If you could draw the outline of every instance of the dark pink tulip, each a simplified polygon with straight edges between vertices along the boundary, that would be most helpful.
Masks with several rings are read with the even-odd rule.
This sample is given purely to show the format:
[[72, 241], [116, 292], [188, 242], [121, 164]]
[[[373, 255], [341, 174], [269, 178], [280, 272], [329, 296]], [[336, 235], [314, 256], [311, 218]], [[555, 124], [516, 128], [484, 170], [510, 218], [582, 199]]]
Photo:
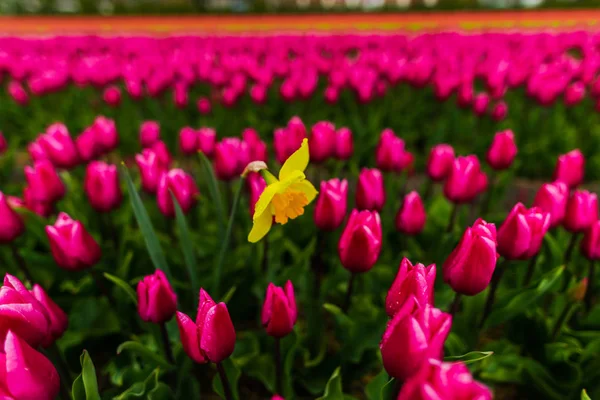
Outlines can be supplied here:
[[579, 149], [575, 149], [565, 154], [559, 156], [555, 167], [553, 179], [556, 181], [562, 181], [570, 188], [574, 188], [583, 182], [585, 169], [585, 158]]
[[600, 221], [595, 221], [584, 233], [583, 238], [581, 242], [581, 251], [584, 256], [590, 260], [600, 260]]
[[336, 104], [339, 98], [339, 89], [336, 87], [329, 86], [325, 89], [324, 94], [325, 101], [329, 104]]
[[31, 293], [43, 308], [46, 312], [49, 325], [49, 332], [42, 344], [43, 347], [48, 347], [63, 335], [67, 328], [68, 324], [68, 318], [66, 314], [48, 295], [40, 285], [34, 283]]
[[119, 88], [115, 86], [111, 86], [107, 88], [106, 88], [103, 93], [103, 99], [105, 103], [112, 107], [118, 107], [121, 101], [121, 92]]
[[47, 160], [34, 161], [33, 167], [27, 165], [24, 170], [25, 176], [28, 185], [30, 198], [38, 202], [53, 203], [61, 199], [65, 193], [65, 187], [52, 163]]
[[292, 332], [297, 318], [297, 313], [295, 296], [292, 282], [288, 280], [283, 288], [276, 286], [270, 282], [267, 288], [266, 295], [261, 314], [261, 321], [268, 335], [277, 338], [281, 338], [286, 336]]
[[472, 108], [473, 106], [473, 112], [478, 116], [482, 116], [486, 114], [490, 102], [489, 95], [485, 93], [480, 93], [474, 96]]
[[20, 83], [16, 81], [10, 81], [7, 87], [8, 94], [12, 97], [15, 102], [23, 107], [29, 103], [29, 96], [28, 94]]
[[32, 161], [37, 161], [47, 159], [49, 158], [45, 151], [38, 141], [39, 140], [36, 140], [28, 144], [27, 149], [28, 152], [30, 157], [31, 157]]
[[154, 151], [158, 159], [161, 164], [166, 166], [170, 166], [172, 162], [172, 156], [170, 153], [168, 148], [165, 143], [161, 139], [153, 144], [150, 148]]
[[153, 144], [160, 140], [160, 125], [155, 121], [146, 121], [141, 124], [140, 129], [140, 142], [142, 147], [145, 148], [151, 147]]
[[87, 128], [76, 138], [75, 142], [78, 153], [81, 159], [86, 162], [94, 159], [98, 157], [102, 152], [101, 147], [98, 142], [98, 137], [96, 129], [92, 126]]
[[171, 218], [175, 217], [175, 210], [171, 193], [174, 195], [183, 212], [187, 213], [196, 202], [199, 192], [195, 182], [191, 176], [180, 169], [172, 169], [167, 173], [163, 173], [160, 179], [157, 189], [157, 200], [160, 211], [167, 217]]
[[54, 203], [52, 202], [41, 201], [35, 198], [33, 192], [28, 186], [23, 189], [23, 202], [26, 208], [35, 213], [47, 219], [54, 211]]
[[565, 89], [564, 96], [564, 101], [565, 105], [571, 107], [581, 102], [585, 96], [586, 92], [585, 85], [581, 82], [574, 82]]
[[214, 154], [214, 150], [216, 145], [216, 131], [212, 128], [203, 127], [198, 130], [198, 150], [205, 154], [207, 158], [212, 158]]
[[443, 354], [443, 346], [452, 326], [452, 316], [428, 304], [419, 308], [414, 297], [410, 297], [397, 312], [387, 326], [380, 345], [381, 354], [384, 368], [389, 375], [397, 379], [404, 380], [416, 374], [429, 358], [440, 359]]
[[138, 311], [141, 319], [147, 322], [151, 322], [157, 324], [161, 324], [167, 322], [174, 316], [177, 309], [177, 297], [164, 273], [160, 270], [156, 270], [155, 273], [144, 277], [137, 285]]
[[496, 231], [495, 225], [488, 223], [479, 218], [472, 227], [468, 227], [462, 237], [458, 245], [449, 256], [444, 263], [443, 268], [443, 274], [444, 282], [448, 283], [452, 288], [456, 292], [467, 295], [475, 295], [481, 292], [489, 285], [493, 273], [495, 269], [498, 256], [497, 252]]
[[185, 108], [187, 105], [189, 101], [189, 97], [188, 90], [187, 86], [183, 84], [178, 84], [174, 86], [173, 99], [176, 106], [177, 107], [181, 109]]
[[248, 145], [249, 157], [249, 161], [262, 161], [266, 162], [268, 158], [267, 150], [267, 146], [265, 142], [261, 140], [259, 134], [255, 129], [251, 128], [246, 128], [242, 133], [242, 137], [244, 142]]
[[320, 187], [320, 192], [316, 202], [314, 213], [314, 221], [317, 228], [326, 231], [332, 231], [338, 228], [345, 218], [347, 209], [347, 202], [348, 184], [347, 180], [340, 180], [336, 178], [326, 181], [322, 181]]
[[340, 238], [338, 246], [338, 252], [343, 267], [353, 273], [359, 273], [366, 272], [372, 268], [376, 262], [379, 256], [382, 244], [382, 233], [380, 217], [377, 211], [361, 211], [354, 209], [351, 214]]
[[44, 151], [48, 158], [56, 167], [68, 169], [72, 168], [78, 164], [80, 160], [78, 152], [75, 143], [71, 137], [65, 125], [60, 123], [56, 123], [48, 127], [45, 134], [40, 135], [37, 141]]
[[86, 174], [84, 182], [84, 190], [93, 208], [100, 212], [107, 212], [116, 209], [120, 206], [122, 199], [122, 194], [119, 182], [119, 174], [116, 166], [105, 163], [101, 161], [94, 161], [89, 163], [86, 169]]
[[471, 201], [480, 193], [483, 188], [486, 178], [484, 174], [481, 170], [479, 161], [476, 156], [471, 155], [464, 157], [460, 156], [455, 159], [450, 170], [450, 172], [444, 185], [444, 195], [451, 201], [458, 204], [463, 203], [467, 203]]
[[511, 130], [507, 130], [496, 133], [486, 155], [487, 162], [494, 170], [501, 170], [509, 168], [512, 164], [517, 154], [517, 147], [514, 139], [514, 135]]
[[258, 84], [257, 85], [253, 85], [250, 91], [250, 96], [254, 103], [257, 104], [261, 105], [265, 103], [267, 99], [267, 95], [268, 93], [267, 89], [264, 85]]
[[439, 144], [432, 147], [427, 162], [427, 173], [431, 180], [438, 182], [447, 178], [451, 171], [455, 156], [453, 147], [447, 144]]
[[132, 99], [137, 100], [141, 99], [143, 95], [143, 89], [142, 85], [140, 81], [136, 79], [126, 79], [125, 82], [125, 88], [127, 92]]
[[575, 233], [583, 232], [592, 226], [598, 218], [598, 200], [596, 194], [585, 190], [576, 190], [571, 195], [567, 203], [565, 217], [563, 221], [563, 225], [567, 231]]
[[499, 229], [497, 235], [498, 251], [504, 258], [512, 260], [519, 259], [527, 259], [536, 255], [539, 251], [546, 233], [550, 225], [550, 214], [537, 208], [528, 209], [521, 203], [517, 203], [513, 208]]
[[335, 155], [337, 159], [342, 160], [346, 160], [350, 159], [353, 153], [353, 139], [351, 129], [344, 127], [337, 129], [336, 136]]
[[400, 232], [410, 235], [418, 235], [423, 229], [426, 222], [426, 212], [422, 201], [419, 195], [416, 191], [412, 191], [405, 196], [402, 202], [401, 206], [396, 215], [395, 222], [396, 229]]
[[434, 286], [436, 275], [436, 265], [432, 264], [426, 267], [420, 263], [413, 265], [406, 257], [401, 260], [397, 274], [391, 287], [386, 297], [386, 311], [389, 317], [393, 317], [409, 299], [413, 295], [419, 306], [423, 306], [427, 304], [434, 305]]
[[282, 164], [297, 150], [299, 149], [303, 139], [306, 138], [306, 129], [299, 117], [293, 117], [288, 123], [288, 127], [276, 130], [274, 134], [274, 148], [277, 161]]
[[508, 114], [508, 106], [505, 101], [500, 101], [493, 105], [490, 115], [493, 120], [497, 122], [504, 120]]
[[210, 102], [209, 99], [202, 97], [197, 100], [197, 108], [198, 110], [201, 115], [207, 115], [211, 113], [212, 107]]
[[533, 206], [538, 208], [550, 214], [550, 228], [553, 228], [561, 224], [565, 216], [567, 204], [569, 196], [569, 190], [566, 184], [560, 181], [556, 182], [543, 184], [538, 191], [533, 202]]
[[333, 156], [335, 152], [336, 142], [336, 133], [334, 125], [327, 121], [320, 121], [313, 126], [309, 138], [310, 160], [316, 163], [320, 163], [326, 161], [328, 158]]
[[386, 196], [382, 173], [377, 169], [371, 169], [363, 168], [358, 179], [356, 193], [356, 207], [360, 210], [372, 210], [381, 211], [385, 203]]
[[249, 192], [249, 206], [250, 216], [253, 217], [256, 203], [260, 197], [267, 185], [263, 177], [257, 172], [251, 172], [247, 175], [246, 180]]
[[79, 271], [93, 266], [101, 259], [101, 250], [94, 238], [89, 234], [81, 222], [72, 219], [67, 213], [60, 212], [54, 226], [46, 226], [45, 230], [50, 243], [52, 254], [59, 267], [71, 271]]
[[215, 150], [214, 163], [215, 173], [218, 179], [227, 181], [232, 180], [240, 176], [250, 161], [250, 150], [248, 144], [238, 138], [225, 138], [215, 145]]
[[179, 146], [182, 153], [187, 155], [191, 155], [195, 154], [198, 150], [199, 144], [198, 135], [197, 131], [190, 127], [185, 127], [180, 130], [179, 137]]
[[119, 142], [119, 138], [118, 134], [114, 120], [107, 118], [103, 116], [99, 116], [93, 121], [92, 127], [95, 133], [95, 139], [101, 153], [108, 153], [114, 150], [118, 147]]
[[138, 154], [134, 157], [140, 172], [142, 188], [147, 192], [152, 194], [156, 192], [159, 181], [163, 173], [167, 172], [168, 168], [168, 165], [163, 164], [159, 159], [155, 151], [148, 149], [144, 149], [141, 154]]
[[201, 289], [198, 311], [195, 324], [187, 315], [177, 311], [177, 321], [180, 333], [181, 341], [185, 352], [192, 360], [198, 363], [202, 363], [211, 362], [218, 363], [229, 357], [233, 352], [235, 346], [236, 334], [226, 305], [223, 302], [216, 304], [204, 289]]
[[379, 169], [383, 171], [400, 171], [404, 168], [403, 161], [403, 156], [405, 152], [405, 148], [404, 141], [400, 138], [396, 137], [394, 133], [391, 129], [385, 129], [381, 134], [379, 142], [376, 149], [376, 162]]
[[20, 200], [16, 199], [12, 199], [0, 192], [0, 243], [10, 243], [22, 234], [25, 228], [21, 218], [14, 208], [22, 204]]
[[0, 130], [0, 155], [4, 154], [6, 152], [8, 148], [8, 144], [2, 132]]
[[457, 96], [457, 102], [460, 107], [465, 108], [470, 107], [473, 102], [474, 97], [474, 93], [473, 88], [471, 84], [464, 84], [459, 86]]

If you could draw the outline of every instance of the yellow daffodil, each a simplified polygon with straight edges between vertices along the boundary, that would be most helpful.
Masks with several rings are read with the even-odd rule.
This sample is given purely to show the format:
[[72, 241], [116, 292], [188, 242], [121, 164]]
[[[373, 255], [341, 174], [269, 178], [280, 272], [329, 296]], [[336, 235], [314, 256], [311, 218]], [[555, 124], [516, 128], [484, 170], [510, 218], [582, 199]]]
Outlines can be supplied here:
[[289, 219], [294, 219], [303, 214], [305, 206], [312, 202], [318, 193], [312, 184], [307, 180], [304, 173], [309, 161], [309, 155], [308, 140], [304, 139], [300, 148], [289, 157], [281, 168], [278, 179], [265, 169], [261, 171], [268, 185], [263, 192], [256, 203], [253, 218], [253, 227], [248, 236], [248, 240], [253, 243], [257, 242], [267, 234], [271, 227], [274, 219], [276, 223], [286, 224]]

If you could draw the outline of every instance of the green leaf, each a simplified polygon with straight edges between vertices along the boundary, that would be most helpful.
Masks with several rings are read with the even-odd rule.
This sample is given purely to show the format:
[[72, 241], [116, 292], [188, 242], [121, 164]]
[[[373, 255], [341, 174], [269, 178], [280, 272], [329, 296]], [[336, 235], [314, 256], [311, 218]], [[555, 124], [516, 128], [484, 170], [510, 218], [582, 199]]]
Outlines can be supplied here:
[[100, 400], [101, 398], [98, 389], [97, 378], [95, 368], [93, 363], [87, 351], [88, 350], [84, 350], [80, 360], [82, 367], [82, 377], [86, 400]]
[[[198, 266], [187, 222], [182, 210], [177, 200], [171, 191], [170, 193], [174, 206], [176, 217], [176, 222], [178, 227], [180, 238], [180, 242], [187, 270], [191, 280], [192, 291], [197, 294], [199, 290], [197, 274], [197, 268]], [[194, 296], [195, 302], [198, 302], [198, 295]]]
[[151, 351], [141, 343], [133, 341], [128, 341], [123, 343], [119, 346], [117, 350], [117, 354], [121, 354], [124, 350], [130, 351], [151, 362], [155, 365], [167, 370], [173, 369], [173, 366], [167, 362], [164, 358], [158, 355]]
[[342, 382], [340, 370], [340, 367], [337, 367], [331, 376], [326, 386], [323, 396], [318, 398], [317, 400], [344, 400], [344, 395], [342, 389]]
[[86, 400], [86, 398], [85, 389], [83, 383], [82, 376], [80, 373], [74, 381], [72, 387], [72, 396], [73, 400]]
[[208, 188], [212, 201], [215, 206], [218, 222], [218, 227], [221, 239], [223, 239], [224, 234], [225, 230], [225, 212], [223, 207], [223, 203], [221, 195], [212, 165], [206, 156], [206, 155], [199, 151], [199, 154], [203, 168], [205, 177], [207, 178], [208, 184]]
[[493, 351], [473, 351], [460, 356], [448, 356], [444, 358], [444, 361], [452, 362], [456, 361], [460, 361], [468, 365], [482, 360], [493, 355]]
[[385, 385], [390, 381], [389, 376], [385, 370], [383, 370], [368, 383], [365, 388], [365, 394], [368, 400], [382, 400], [382, 391]]
[[584, 388], [581, 393], [581, 400], [591, 400], [591, 399], [587, 393], [587, 392]]
[[344, 329], [353, 328], [356, 323], [350, 318], [349, 318], [347, 314], [342, 311], [340, 307], [330, 303], [325, 303], [323, 306], [324, 309], [333, 315], [334, 318], [339, 326]]
[[149, 216], [135, 187], [128, 170], [124, 165], [122, 169], [126, 182], [133, 211], [141, 231], [149, 254], [155, 268], [162, 270], [166, 274], [170, 281], [172, 281], [172, 276], [163, 251], [161, 247], [157, 236], [154, 230]]
[[397, 391], [397, 387], [398, 383], [395, 379], [391, 379], [381, 388], [381, 392], [380, 397], [383, 400], [395, 400], [394, 395]]
[[121, 279], [115, 276], [108, 273], [103, 274], [105, 278], [111, 281], [124, 290], [127, 295], [132, 299], [133, 303], [137, 306], [137, 297], [136, 293], [130, 285]]
[[[239, 400], [238, 387], [238, 383], [241, 375], [241, 371], [233, 361], [229, 358], [221, 363], [225, 371], [233, 396], [234, 400]], [[218, 372], [213, 379], [213, 389], [222, 399], [226, 398], [224, 396], [223, 386]]]

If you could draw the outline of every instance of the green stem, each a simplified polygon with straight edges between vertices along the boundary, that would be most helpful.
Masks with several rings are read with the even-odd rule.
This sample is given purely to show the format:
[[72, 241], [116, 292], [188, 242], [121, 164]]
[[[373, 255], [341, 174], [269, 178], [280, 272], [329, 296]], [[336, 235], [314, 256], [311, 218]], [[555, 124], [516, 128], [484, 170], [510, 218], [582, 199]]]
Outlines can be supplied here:
[[448, 226], [446, 230], [446, 232], [452, 232], [457, 216], [458, 212], [458, 204], [454, 203], [453, 206]]
[[450, 307], [449, 312], [452, 317], [454, 317], [456, 313], [457, 313], [459, 308], [462, 295], [456, 291], [454, 299]]
[[504, 259], [504, 263], [498, 264], [493, 274], [488, 295], [485, 306], [483, 316], [480, 323], [480, 329], [484, 326], [485, 321], [489, 315], [492, 309], [495, 298], [496, 291], [499, 285], [501, 279], [506, 269], [506, 265], [509, 261]]
[[342, 310], [346, 314], [349, 309], [351, 302], [351, 298], [352, 294], [356, 275], [355, 273], [351, 273], [351, 276], [350, 276], [344, 303], [342, 309]]
[[221, 363], [217, 363], [216, 365], [221, 381], [223, 388], [225, 400], [233, 400], [233, 396], [232, 393], [227, 376], [226, 372], [223, 367]]
[[591, 310], [592, 306], [593, 285], [595, 277], [595, 260], [590, 260], [589, 264], [588, 275], [588, 279], [586, 293], [584, 299], [585, 306], [588, 312]]
[[563, 326], [566, 320], [570, 313], [573, 303], [569, 301], [565, 306], [556, 323], [552, 331], [551, 337], [552, 341], [555, 341]]
[[167, 329], [166, 330], [166, 325], [165, 323], [161, 323], [160, 325], [159, 323], [163, 345], [167, 360], [170, 364], [174, 365], [176, 363], [175, 362], [171, 345]]
[[530, 260], [525, 278], [523, 283], [523, 287], [525, 287], [529, 285], [534, 274], [537, 260], [539, 253], [535, 254]]
[[34, 284], [34, 281], [32, 276], [27, 266], [26, 262], [19, 252], [13, 241], [9, 244], [14, 259], [16, 260], [27, 281], [32, 285]]
[[283, 379], [281, 357], [281, 342], [280, 338], [275, 338], [274, 361], [275, 361], [276, 383], [276, 392], [281, 395], [283, 392]]

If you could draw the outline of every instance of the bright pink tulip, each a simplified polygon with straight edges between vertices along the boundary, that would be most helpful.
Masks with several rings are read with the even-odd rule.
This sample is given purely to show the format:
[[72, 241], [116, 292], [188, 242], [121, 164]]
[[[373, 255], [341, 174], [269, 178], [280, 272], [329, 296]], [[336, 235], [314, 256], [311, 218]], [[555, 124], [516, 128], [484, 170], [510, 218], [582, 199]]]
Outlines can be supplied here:
[[555, 181], [562, 181], [570, 188], [574, 188], [583, 182], [585, 167], [585, 158], [579, 149], [575, 149], [565, 154], [559, 156], [558, 158], [553, 177]]
[[23, 188], [23, 202], [26, 208], [35, 213], [47, 219], [54, 211], [54, 204], [50, 202], [41, 201], [34, 198], [32, 190], [28, 187]]
[[25, 228], [22, 220], [18, 213], [14, 209], [15, 205], [19, 205], [21, 204], [20, 200], [15, 202], [16, 199], [12, 199], [0, 192], [0, 243], [10, 243], [23, 233]]
[[46, 159], [50, 159], [49, 158], [45, 151], [38, 141], [39, 140], [36, 140], [28, 144], [27, 149], [28, 152], [30, 157], [31, 157], [32, 161], [37, 161]]
[[455, 157], [454, 150], [452, 146], [445, 144], [439, 144], [432, 147], [427, 162], [427, 173], [431, 180], [438, 182], [447, 178], [451, 171]]
[[405, 167], [404, 162], [405, 145], [403, 140], [400, 138], [395, 136], [394, 132], [390, 129], [385, 129], [381, 134], [379, 142], [376, 149], [376, 162], [379, 169], [383, 171], [400, 171]]
[[52, 254], [58, 266], [70, 271], [76, 271], [85, 269], [93, 266], [101, 259], [101, 250], [94, 238], [88, 233], [82, 223], [73, 219], [65, 213], [60, 212], [53, 226], [46, 226], [45, 230], [49, 240]]
[[252, 128], [246, 128], [242, 133], [242, 137], [244, 142], [248, 145], [249, 157], [249, 161], [262, 161], [266, 162], [268, 160], [267, 147], [266, 143], [260, 139], [258, 132]]
[[598, 202], [597, 195], [584, 190], [576, 190], [571, 195], [567, 203], [565, 217], [563, 221], [563, 225], [567, 231], [575, 233], [583, 232], [592, 226], [598, 218]]
[[465, 157], [459, 156], [454, 161], [448, 177], [444, 185], [444, 195], [451, 201], [458, 204], [463, 203], [467, 203], [473, 200], [482, 191], [482, 183], [486, 178], [481, 170], [479, 161], [476, 156], [471, 155]]
[[100, 153], [108, 153], [116, 149], [119, 143], [119, 138], [115, 122], [114, 120], [99, 115], [94, 121], [91, 127], [94, 131], [95, 135], [95, 140], [99, 148]]
[[38, 139], [39, 144], [43, 148], [44, 152], [56, 167], [68, 169], [72, 168], [80, 162], [79, 155], [75, 143], [71, 137], [65, 125], [57, 123], [48, 127], [45, 134], [41, 135]]
[[165, 143], [161, 139], [153, 144], [150, 148], [155, 152], [159, 162], [163, 165], [169, 167], [172, 162], [172, 156], [168, 148]]
[[150, 149], [144, 149], [141, 154], [138, 154], [134, 157], [140, 171], [142, 187], [145, 191], [152, 194], [156, 192], [160, 178], [168, 169], [168, 165], [163, 164], [159, 159], [156, 153]]
[[92, 126], [87, 128], [76, 138], [75, 142], [78, 153], [80, 157], [83, 161], [87, 162], [96, 158], [101, 154], [101, 147], [97, 140], [98, 135], [96, 129]]
[[114, 86], [110, 86], [105, 89], [103, 93], [103, 99], [105, 103], [112, 107], [116, 107], [120, 105], [121, 99], [121, 91], [118, 87]]
[[214, 129], [210, 128], [203, 127], [198, 130], [198, 150], [205, 154], [209, 158], [213, 158], [216, 142], [216, 133]]
[[490, 100], [488, 95], [485, 93], [480, 93], [476, 95], [475, 96], [473, 100], [473, 109], [474, 113], [478, 116], [482, 116], [486, 114], [489, 104]]
[[320, 121], [313, 125], [309, 139], [310, 158], [312, 162], [319, 163], [326, 161], [327, 159], [335, 154], [336, 146], [336, 133], [334, 125], [330, 122], [326, 121]]
[[514, 138], [514, 133], [510, 130], [500, 132], [496, 133], [491, 145], [487, 152], [486, 159], [489, 165], [496, 170], [501, 170], [509, 168], [517, 154], [517, 147]]
[[409, 298], [413, 295], [419, 306], [423, 306], [426, 304], [434, 305], [434, 286], [436, 275], [436, 265], [432, 264], [426, 267], [420, 263], [414, 265], [405, 257], [401, 262], [396, 276], [386, 298], [386, 311], [389, 316], [393, 317]]
[[347, 209], [347, 201], [348, 185], [347, 180], [340, 180], [336, 178], [328, 181], [322, 181], [320, 187], [320, 195], [318, 196], [314, 212], [314, 221], [316, 226], [320, 229], [326, 231], [332, 231], [338, 228], [345, 218]]
[[36, 202], [53, 203], [61, 199], [65, 193], [65, 187], [52, 163], [47, 160], [34, 161], [33, 167], [26, 166], [24, 170], [25, 176], [28, 185], [30, 198]]
[[250, 217], [253, 217], [256, 203], [260, 197], [267, 185], [263, 177], [257, 172], [251, 172], [247, 175], [246, 180], [249, 192], [249, 203], [250, 207], [249, 209], [250, 213]]
[[493, 107], [490, 113], [491, 118], [495, 121], [498, 122], [504, 120], [508, 114], [508, 105], [503, 101], [498, 101]]
[[550, 228], [553, 228], [561, 224], [565, 216], [567, 204], [569, 196], [569, 190], [566, 184], [562, 182], [545, 183], [540, 187], [534, 199], [533, 206], [538, 208], [550, 214]]
[[444, 282], [448, 283], [452, 288], [456, 292], [467, 295], [475, 295], [481, 292], [489, 285], [493, 273], [495, 269], [498, 256], [497, 252], [496, 231], [495, 225], [488, 223], [479, 218], [472, 227], [468, 227], [462, 237], [458, 245], [448, 257], [444, 263], [443, 268], [443, 274]]
[[174, 195], [183, 212], [187, 213], [196, 202], [199, 192], [193, 177], [180, 169], [172, 169], [167, 173], [163, 173], [160, 179], [157, 189], [157, 200], [160, 211], [167, 217], [171, 218], [175, 217], [175, 210], [171, 193]]
[[382, 234], [381, 223], [379, 215], [376, 211], [361, 211], [354, 209], [351, 214], [340, 238], [338, 246], [338, 253], [343, 267], [353, 273], [361, 273], [370, 270], [376, 262], [380, 254], [382, 243]]
[[119, 182], [119, 174], [116, 166], [105, 163], [101, 161], [95, 161], [89, 163], [86, 169], [86, 174], [84, 182], [84, 190], [93, 208], [101, 212], [108, 212], [119, 207], [122, 200], [122, 194]]
[[145, 148], [151, 147], [154, 143], [160, 140], [160, 125], [155, 121], [146, 121], [141, 124], [140, 129], [140, 142], [142, 147]]
[[416, 191], [412, 191], [404, 197], [402, 204], [396, 215], [395, 221], [396, 229], [400, 232], [411, 235], [415, 235], [421, 233], [426, 223], [426, 212], [422, 201], [419, 195]]
[[216, 145], [215, 150], [214, 163], [215, 173], [218, 179], [227, 181], [232, 180], [240, 176], [250, 161], [250, 150], [248, 144], [238, 138], [224, 138]]
[[381, 211], [385, 203], [386, 196], [382, 173], [377, 169], [371, 169], [363, 168], [358, 179], [356, 193], [356, 207], [360, 210], [372, 210]]
[[299, 149], [303, 139], [306, 138], [306, 129], [299, 117], [293, 117], [288, 123], [288, 127], [276, 130], [274, 136], [274, 147], [277, 161], [282, 164], [297, 150]]
[[581, 242], [581, 251], [585, 257], [591, 260], [600, 260], [600, 221], [595, 221], [584, 233], [583, 238]]
[[185, 127], [180, 130], [179, 137], [179, 146], [182, 153], [187, 155], [191, 155], [195, 154], [198, 150], [199, 145], [198, 132], [190, 127]]
[[198, 110], [201, 115], [207, 115], [211, 113], [212, 107], [210, 102], [209, 99], [202, 97], [197, 100], [197, 108]]
[[270, 283], [267, 288], [265, 300], [263, 305], [261, 317], [262, 323], [265, 328], [268, 335], [278, 338], [282, 338], [292, 332], [297, 318], [297, 313], [295, 296], [292, 282], [288, 280], [283, 288]]
[[173, 99], [176, 107], [182, 109], [186, 107], [189, 101], [189, 94], [187, 86], [184, 84], [176, 84], [174, 88], [173, 95]]
[[195, 324], [187, 315], [177, 311], [177, 321], [180, 333], [181, 341], [185, 352], [192, 360], [198, 363], [202, 363], [211, 362], [218, 363], [229, 357], [233, 352], [235, 346], [236, 334], [226, 305], [223, 302], [216, 304], [204, 289], [201, 289], [198, 311]]
[[16, 81], [10, 81], [7, 87], [7, 91], [13, 100], [19, 105], [24, 106], [29, 103], [29, 96], [28, 94], [20, 83]]
[[174, 316], [177, 309], [177, 297], [164, 273], [160, 270], [156, 270], [155, 273], [144, 277], [137, 285], [138, 311], [141, 319], [147, 322], [151, 322], [157, 324], [161, 324], [167, 322]]
[[504, 258], [512, 260], [521, 259], [529, 259], [538, 253], [540, 249], [545, 235], [550, 225], [550, 214], [537, 208], [528, 209], [521, 203], [517, 203], [513, 208], [499, 229], [497, 235], [498, 251]]
[[581, 82], [574, 82], [565, 89], [564, 96], [564, 102], [566, 106], [571, 107], [581, 102], [585, 96], [586, 92], [585, 85]]
[[347, 160], [352, 157], [353, 151], [353, 140], [352, 133], [349, 128], [343, 127], [337, 130], [336, 135], [335, 155], [337, 159], [342, 160]]
[[40, 285], [34, 283], [31, 293], [35, 298], [43, 307], [48, 318], [49, 328], [48, 334], [42, 344], [43, 347], [48, 347], [63, 335], [67, 328], [68, 324], [68, 318], [66, 314], [48, 295]]
[[397, 312], [387, 326], [380, 345], [383, 365], [388, 374], [394, 378], [404, 380], [416, 374], [429, 358], [441, 359], [443, 353], [443, 346], [452, 326], [452, 317], [427, 303], [419, 308], [414, 297], [410, 297]]

